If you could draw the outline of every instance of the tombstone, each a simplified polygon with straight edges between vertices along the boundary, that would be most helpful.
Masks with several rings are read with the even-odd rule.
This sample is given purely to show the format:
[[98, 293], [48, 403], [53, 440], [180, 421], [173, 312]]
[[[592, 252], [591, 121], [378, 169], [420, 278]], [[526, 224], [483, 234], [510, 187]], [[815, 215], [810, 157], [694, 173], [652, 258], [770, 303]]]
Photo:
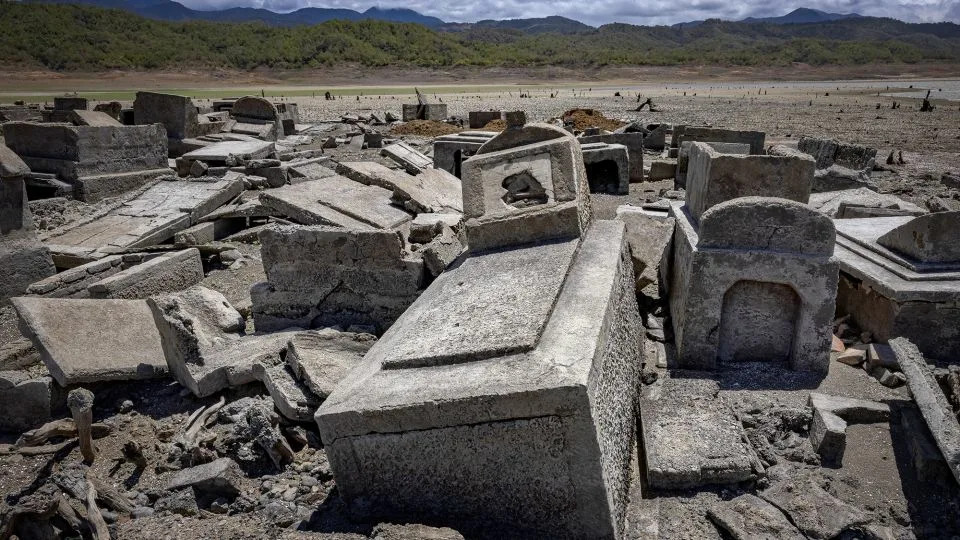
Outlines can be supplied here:
[[588, 185], [578, 142], [563, 130], [546, 124], [512, 128], [494, 138], [464, 164], [464, 200], [472, 244], [470, 257], [438, 277], [390, 328], [320, 407], [315, 416], [339, 490], [352, 511], [381, 519], [411, 521], [428, 519], [472, 533], [478, 527], [489, 533], [503, 526], [516, 536], [616, 538], [622, 534], [630, 480], [630, 455], [635, 439], [635, 405], [641, 359], [636, 333], [641, 331], [624, 225], [613, 221], [590, 222]]
[[597, 143], [581, 144], [581, 147], [591, 193], [606, 193], [624, 195], [629, 194], [630, 172], [629, 155], [626, 147], [619, 144]]
[[433, 144], [433, 164], [434, 168], [445, 170], [458, 178], [462, 177], [462, 162], [476, 153], [482, 145], [498, 134], [494, 132], [478, 131], [467, 131], [456, 134], [446, 135], [435, 138]]
[[677, 219], [673, 243], [673, 257], [670, 267], [670, 306], [675, 334], [679, 367], [692, 369], [715, 369], [719, 362], [730, 364], [742, 361], [786, 361], [792, 369], [825, 373], [828, 369], [838, 270], [837, 262], [832, 258], [835, 233], [831, 220], [800, 202], [771, 197], [740, 197], [711, 206], [696, 221], [689, 204], [673, 203], [670, 214]]
[[577, 195], [589, 190], [582, 154], [578, 144], [576, 151], [570, 150], [570, 134], [560, 128], [545, 124], [531, 124], [521, 128], [509, 129], [484, 144], [475, 155], [463, 163], [462, 179], [464, 212], [467, 222], [468, 245], [471, 251], [480, 251], [507, 245], [514, 245], [580, 235], [589, 223], [591, 214], [589, 197]]
[[275, 141], [284, 135], [284, 127], [277, 107], [267, 99], [253, 96], [245, 96], [234, 101], [230, 115], [237, 123], [231, 128], [232, 132], [251, 135], [266, 140]]
[[6, 143], [35, 172], [55, 174], [58, 179], [73, 185], [75, 198], [87, 202], [95, 202], [142, 186], [157, 177], [170, 174], [167, 158], [168, 150], [165, 128], [159, 124], [135, 126], [76, 126], [65, 124], [38, 124], [23, 122], [11, 122], [3, 125], [3, 133]]
[[26, 164], [12, 151], [5, 145], [0, 144], [0, 305], [7, 303], [11, 297], [24, 293], [30, 284], [52, 275], [56, 272], [49, 250], [37, 239], [30, 210], [27, 204], [27, 197], [23, 177], [30, 172]]
[[778, 197], [806, 203], [809, 199], [814, 170], [814, 160], [807, 154], [782, 146], [773, 146], [768, 155], [752, 155], [746, 156], [722, 154], [705, 143], [698, 142], [691, 145], [687, 176], [687, 206], [695, 223], [710, 206], [739, 197], [748, 196]]
[[904, 216], [834, 220], [838, 234], [836, 251], [841, 271], [837, 302], [838, 313], [851, 315], [852, 320], [862, 329], [871, 333], [876, 341], [883, 342], [898, 336], [904, 337], [915, 343], [924, 354], [932, 358], [947, 360], [960, 356], [960, 243], [957, 232], [960, 228], [960, 211], [927, 214], [918, 217]]
[[444, 121], [448, 116], [448, 108], [446, 104], [402, 104], [402, 121], [407, 122], [417, 120]]

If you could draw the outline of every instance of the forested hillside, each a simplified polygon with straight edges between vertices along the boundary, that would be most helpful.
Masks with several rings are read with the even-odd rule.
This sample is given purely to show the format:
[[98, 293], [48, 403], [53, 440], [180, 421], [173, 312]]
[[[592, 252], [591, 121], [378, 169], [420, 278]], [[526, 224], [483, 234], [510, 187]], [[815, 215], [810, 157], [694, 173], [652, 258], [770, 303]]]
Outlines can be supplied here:
[[58, 70], [147, 69], [179, 68], [188, 66], [245, 69], [261, 67], [291, 69], [337, 65], [450, 67], [455, 66], [495, 66], [710, 65], [780, 66], [796, 62], [840, 65], [878, 63], [960, 62], [960, 26], [951, 23], [910, 24], [890, 19], [864, 18], [819, 23], [786, 25], [708, 21], [693, 27], [650, 27], [614, 23], [582, 32], [534, 33], [519, 30], [478, 26], [462, 32], [439, 32], [420, 25], [374, 21], [330, 21], [311, 26], [276, 27], [260, 23], [168, 22], [146, 19], [127, 12], [75, 5], [0, 3], [0, 60], [6, 67], [43, 68]]

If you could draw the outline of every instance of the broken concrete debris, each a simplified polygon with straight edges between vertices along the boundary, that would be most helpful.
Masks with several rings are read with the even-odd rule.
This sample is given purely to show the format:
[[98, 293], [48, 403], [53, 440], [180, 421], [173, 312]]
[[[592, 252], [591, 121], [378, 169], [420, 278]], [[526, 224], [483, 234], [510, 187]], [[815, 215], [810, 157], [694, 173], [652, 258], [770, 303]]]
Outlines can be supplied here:
[[[133, 523], [254, 521], [271, 535], [282, 527], [391, 538], [534, 537], [633, 538], [661, 525], [660, 535], [800, 538], [909, 537], [920, 517], [911, 474], [928, 489], [955, 489], [960, 371], [956, 365], [957, 212], [948, 193], [927, 211], [910, 191], [886, 188], [895, 171], [874, 168], [876, 150], [831, 140], [802, 138], [797, 148], [768, 143], [763, 132], [609, 121], [592, 109], [569, 115], [567, 127], [526, 121], [540, 111], [472, 111], [468, 130], [461, 100], [401, 108], [447, 135], [432, 138], [391, 127], [401, 110], [334, 109], [336, 121], [301, 124], [302, 108], [285, 98], [237, 97], [214, 101], [141, 91], [133, 102], [97, 105], [66, 95], [50, 110], [0, 108], [9, 147], [0, 146], [0, 312], [0, 430], [15, 433], [0, 449], [0, 465], [17, 478], [41, 456], [54, 456], [51, 474], [15, 484], [34, 486], [0, 501], [0, 528], [25, 538], [42, 529], [73, 538], [101, 515], [110, 535]], [[862, 498], [872, 470], [899, 477], [905, 489]], [[34, 135], [41, 131], [64, 143], [56, 149]], [[955, 507], [948, 492], [939, 507]], [[886, 501], [905, 496], [901, 509]]]

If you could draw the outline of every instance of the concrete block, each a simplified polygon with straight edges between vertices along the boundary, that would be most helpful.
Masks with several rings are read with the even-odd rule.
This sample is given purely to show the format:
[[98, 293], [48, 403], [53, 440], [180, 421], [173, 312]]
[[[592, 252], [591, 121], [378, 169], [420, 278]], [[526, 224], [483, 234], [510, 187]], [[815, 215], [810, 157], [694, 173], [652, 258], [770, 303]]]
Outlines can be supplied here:
[[877, 150], [864, 146], [844, 143], [831, 139], [821, 139], [809, 137], [802, 137], [798, 142], [798, 150], [815, 157], [817, 169], [828, 169], [835, 165], [858, 171], [870, 170], [874, 167]]
[[393, 192], [378, 186], [362, 184], [338, 175], [316, 180], [312, 180], [263, 192], [260, 196], [260, 202], [301, 224], [310, 225], [332, 225], [357, 230], [391, 229], [401, 226], [412, 218], [409, 213], [391, 204]]
[[0, 431], [21, 432], [35, 428], [51, 420], [55, 411], [63, 405], [64, 397], [62, 392], [50, 376], [33, 377], [22, 371], [0, 371], [0, 408], [3, 412], [0, 416]]
[[687, 200], [691, 215], [696, 222], [707, 209], [719, 203], [741, 197], [753, 196], [782, 198], [804, 203], [808, 202], [814, 171], [814, 161], [809, 155], [781, 146], [773, 147], [769, 155], [744, 156], [725, 154], [715, 151], [708, 144], [698, 142], [691, 146], [687, 180]]
[[643, 147], [644, 137], [642, 133], [612, 133], [587, 136], [583, 136], [578, 139], [582, 144], [601, 143], [622, 145], [626, 147], [628, 152], [629, 172], [629, 178], [630, 182], [640, 182], [644, 180], [643, 167]]
[[680, 148], [684, 141], [702, 142], [706, 141], [722, 143], [744, 143], [749, 145], [751, 155], [762, 155], [765, 147], [765, 132], [738, 130], [692, 126], [684, 126], [681, 130], [678, 126], [673, 135], [672, 146]]
[[163, 358], [159, 335], [149, 308], [143, 300], [50, 299], [46, 298], [18, 297], [13, 302], [22, 323], [22, 328], [40, 352], [41, 358], [52, 376], [63, 387], [81, 383], [154, 378], [167, 374], [167, 365]]
[[381, 187], [392, 191], [392, 200], [414, 213], [447, 212], [451, 211], [463, 212], [462, 189], [459, 180], [445, 171], [434, 169], [427, 169], [415, 176], [389, 168], [375, 162], [340, 162], [336, 168], [336, 172], [359, 183]]
[[165, 254], [121, 271], [87, 287], [90, 298], [145, 299], [152, 295], [183, 290], [200, 283], [205, 278], [199, 250], [193, 247], [185, 250]]
[[267, 282], [255, 285], [251, 291], [254, 321], [257, 328], [265, 331], [297, 326], [306, 328], [339, 325], [373, 325], [380, 331], [387, 329], [417, 297], [423, 284], [423, 261], [404, 254], [402, 238], [398, 232], [385, 230], [351, 230], [320, 226], [268, 227], [260, 232], [261, 251]]

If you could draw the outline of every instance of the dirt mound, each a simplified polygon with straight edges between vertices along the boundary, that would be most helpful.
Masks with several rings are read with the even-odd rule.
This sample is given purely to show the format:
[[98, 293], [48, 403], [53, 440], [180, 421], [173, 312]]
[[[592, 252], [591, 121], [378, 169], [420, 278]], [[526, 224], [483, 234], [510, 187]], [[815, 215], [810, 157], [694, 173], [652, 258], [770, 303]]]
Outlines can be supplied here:
[[573, 109], [565, 112], [561, 117], [565, 125], [572, 121], [575, 130], [582, 131], [589, 128], [597, 128], [612, 131], [626, 124], [625, 122], [608, 118], [604, 116], [601, 112], [591, 109]]
[[501, 132], [506, 128], [506, 124], [504, 120], [500, 119], [496, 119], [489, 122], [481, 129], [484, 131], [492, 131]]
[[397, 125], [390, 130], [392, 134], [401, 135], [412, 135], [428, 137], [433, 137], [461, 132], [464, 129], [442, 122], [427, 120], [416, 120]]

